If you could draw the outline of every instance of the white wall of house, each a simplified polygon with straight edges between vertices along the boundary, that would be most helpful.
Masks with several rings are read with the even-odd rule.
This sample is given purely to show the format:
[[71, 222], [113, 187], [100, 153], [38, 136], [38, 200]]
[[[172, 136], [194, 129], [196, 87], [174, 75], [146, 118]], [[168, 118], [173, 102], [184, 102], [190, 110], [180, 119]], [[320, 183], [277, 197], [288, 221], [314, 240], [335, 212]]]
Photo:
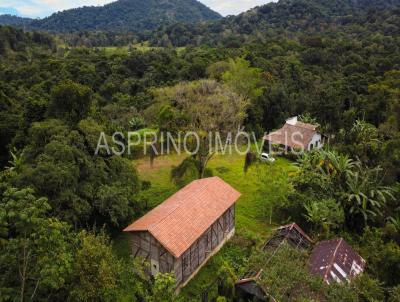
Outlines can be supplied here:
[[294, 126], [296, 125], [298, 121], [298, 117], [296, 116], [291, 118], [290, 118], [286, 120], [286, 123], [290, 125]]
[[323, 147], [323, 143], [322, 136], [320, 133], [315, 133], [313, 137], [308, 146], [308, 151], [312, 150], [313, 149], [321, 149]]

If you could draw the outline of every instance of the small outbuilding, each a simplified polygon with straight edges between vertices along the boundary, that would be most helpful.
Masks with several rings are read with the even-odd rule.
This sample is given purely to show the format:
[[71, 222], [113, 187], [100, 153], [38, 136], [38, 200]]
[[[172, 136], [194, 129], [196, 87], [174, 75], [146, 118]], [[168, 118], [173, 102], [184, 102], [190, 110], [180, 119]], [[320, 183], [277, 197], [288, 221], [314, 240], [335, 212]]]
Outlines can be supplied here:
[[[285, 225], [276, 229], [272, 235], [262, 246], [261, 248], [263, 252], [271, 251], [275, 251], [285, 243], [295, 249], [302, 250], [310, 250], [314, 242], [296, 223]], [[263, 270], [254, 271], [250, 270], [245, 273], [235, 284], [236, 293], [239, 298], [245, 301], [256, 301], [260, 302], [267, 301], [274, 301], [274, 299], [268, 295], [267, 289], [262, 286], [259, 281], [262, 274]]]
[[365, 267], [366, 262], [343, 238], [338, 239], [323, 241], [316, 245], [310, 258], [309, 265], [310, 273], [321, 276], [328, 285], [334, 281], [340, 283], [345, 281], [349, 281], [356, 276], [362, 273]]
[[297, 150], [309, 151], [314, 149], [318, 149], [322, 148], [324, 144], [325, 136], [323, 135], [317, 130], [318, 126], [298, 121], [298, 117], [294, 117], [287, 120], [284, 126], [280, 129], [270, 133], [264, 137], [264, 147], [265, 151], [269, 153], [275, 148], [282, 149], [286, 151]]
[[280, 246], [284, 241], [294, 248], [298, 249], [307, 250], [312, 247], [313, 241], [296, 223], [293, 223], [288, 225], [282, 226], [276, 229], [272, 236], [265, 242], [262, 248], [264, 252], [265, 251], [272, 248], [276, 248]]
[[243, 275], [241, 279], [235, 283], [236, 297], [241, 301], [245, 301], [264, 302], [268, 301], [268, 297], [267, 290], [260, 284], [259, 280], [264, 270], [257, 271], [259, 272], [250, 271]]
[[151, 263], [151, 274], [175, 272], [178, 287], [184, 286], [194, 276], [213, 254], [217, 252], [229, 238], [233, 236], [235, 231], [235, 204], [241, 194], [219, 177], [213, 177], [194, 181], [176, 193], [150, 212], [123, 230], [131, 234], [132, 254], [136, 257], [142, 257]]

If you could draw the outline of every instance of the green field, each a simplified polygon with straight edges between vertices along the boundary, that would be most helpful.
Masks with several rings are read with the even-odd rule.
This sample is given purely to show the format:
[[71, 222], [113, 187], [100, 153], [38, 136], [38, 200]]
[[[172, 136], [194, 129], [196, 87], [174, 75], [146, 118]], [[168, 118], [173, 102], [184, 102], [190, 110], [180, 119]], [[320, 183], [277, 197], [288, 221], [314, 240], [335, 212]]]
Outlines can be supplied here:
[[[116, 55], [127, 55], [132, 51], [136, 51], [147, 52], [149, 51], [163, 49], [163, 47], [155, 47], [148, 45], [150, 44], [146, 42], [144, 43], [131, 44], [130, 46], [116, 46], [100, 47], [96, 47], [99, 49], [104, 51], [107, 56]], [[185, 48], [186, 47], [176, 47], [178, 48], [174, 48], [177, 52], [178, 53], [182, 52]]]
[[[270, 221], [271, 215], [270, 206], [273, 201], [278, 202], [283, 192], [288, 191], [290, 173], [295, 171], [294, 165], [286, 159], [279, 158], [273, 164], [261, 163], [251, 167], [245, 175], [243, 168], [244, 164], [244, 156], [236, 153], [231, 155], [215, 155], [210, 162], [208, 167], [212, 169], [214, 175], [220, 177], [243, 194], [237, 202], [236, 225], [236, 236], [216, 255], [204, 266], [200, 272], [180, 293], [186, 301], [197, 300], [200, 294], [216, 277], [219, 270], [223, 267], [228, 267], [232, 269], [232, 274], [238, 275], [245, 267], [246, 260], [252, 250], [265, 240], [275, 225]], [[171, 167], [179, 164], [186, 156], [174, 154], [157, 158], [152, 168], [148, 159], [141, 159], [133, 162], [136, 167], [142, 180], [150, 181], [152, 186], [146, 193], [149, 203], [149, 207], [154, 207], [163, 201], [179, 189], [170, 179]], [[129, 254], [127, 241], [127, 237], [123, 236], [115, 242], [115, 247], [119, 254], [123, 256]]]

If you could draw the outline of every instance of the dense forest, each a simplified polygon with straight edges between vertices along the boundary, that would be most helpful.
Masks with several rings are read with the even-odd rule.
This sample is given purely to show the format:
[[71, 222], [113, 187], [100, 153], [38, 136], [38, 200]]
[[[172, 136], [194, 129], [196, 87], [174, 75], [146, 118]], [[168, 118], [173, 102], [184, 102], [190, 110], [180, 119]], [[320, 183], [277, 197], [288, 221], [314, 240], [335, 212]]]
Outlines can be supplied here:
[[0, 24], [15, 25], [21, 25], [38, 30], [46, 30], [56, 32], [66, 32], [89, 31], [100, 30], [112, 32], [138, 32], [155, 29], [162, 25], [172, 24], [177, 22], [190, 23], [219, 19], [221, 16], [196, 0], [168, 0], [164, 1], [150, 0], [145, 1], [131, 0], [119, 0], [103, 6], [87, 6], [55, 13], [48, 17], [41, 19], [34, 19], [20, 18], [6, 15], [0, 17]]
[[6, 14], [2, 15], [0, 15], [0, 25], [5, 25], [22, 26], [27, 25], [34, 20], [30, 18], [28, 18], [20, 17], [12, 15]]
[[243, 43], [253, 43], [265, 42], [270, 39], [288, 37], [298, 40], [298, 35], [323, 34], [325, 38], [343, 36], [354, 38], [373, 32], [380, 33], [384, 35], [396, 35], [399, 0], [389, 1], [381, 0], [363, 1], [344, 0], [340, 1], [296, 0], [283, 0], [276, 3], [271, 3], [264, 6], [258, 7], [237, 16], [232, 16], [210, 23], [192, 25], [188, 24], [174, 24], [167, 26], [163, 26], [148, 37], [154, 45], [168, 46], [199, 45], [206, 44], [211, 46], [224, 45], [231, 47], [238, 47]]
[[[234, 240], [238, 243], [223, 261], [224, 270], [237, 277], [250, 265], [258, 265], [271, 272], [264, 281], [278, 301], [400, 301], [400, 2], [373, 0], [282, 0], [238, 15], [207, 23], [191, 24], [177, 23], [160, 27], [158, 12], [150, 1], [141, 2], [139, 7], [150, 14], [144, 19], [134, 17], [116, 25], [107, 22], [91, 7], [59, 13], [36, 23], [42, 29], [62, 31], [112, 28], [113, 34], [105, 31], [72, 33], [60, 35], [0, 26], [0, 245], [0, 301], [30, 300], [51, 301], [189, 301], [187, 296], [174, 294], [174, 278], [168, 274], [149, 277], [142, 262], [119, 256], [112, 244], [125, 226], [148, 211], [152, 204], [151, 187], [158, 195], [164, 189], [144, 180], [131, 161], [141, 157], [142, 148], [123, 156], [95, 152], [100, 133], [104, 132], [111, 142], [113, 133], [152, 129], [174, 133], [181, 131], [227, 131], [241, 126], [261, 139], [264, 133], [280, 127], [286, 118], [297, 115], [320, 126], [329, 139], [329, 145], [323, 150], [300, 155], [290, 159], [295, 163], [296, 171], [274, 180], [275, 198], [267, 199], [271, 214], [262, 218], [272, 226], [294, 220], [317, 240], [342, 236], [360, 252], [367, 262], [366, 273], [350, 284], [327, 286], [306, 273], [305, 256], [285, 247], [268, 266], [258, 251], [259, 237], [248, 233], [239, 233]], [[172, 169], [171, 178], [178, 188], [199, 177], [215, 174], [208, 165], [210, 155], [205, 147]], [[190, 7], [188, 15], [167, 1], [174, 13], [168, 22], [219, 19], [217, 15], [184, 1]], [[122, 1], [102, 7], [104, 15], [114, 20], [112, 5], [124, 5]], [[231, 301], [234, 295], [230, 289], [219, 292], [219, 301]], [[130, 28], [155, 30], [137, 35], [119, 32]], [[260, 174], [261, 194], [267, 186], [268, 175]], [[119, 48], [93, 47], [107, 44], [126, 46]], [[195, 302], [200, 296], [189, 296]]]

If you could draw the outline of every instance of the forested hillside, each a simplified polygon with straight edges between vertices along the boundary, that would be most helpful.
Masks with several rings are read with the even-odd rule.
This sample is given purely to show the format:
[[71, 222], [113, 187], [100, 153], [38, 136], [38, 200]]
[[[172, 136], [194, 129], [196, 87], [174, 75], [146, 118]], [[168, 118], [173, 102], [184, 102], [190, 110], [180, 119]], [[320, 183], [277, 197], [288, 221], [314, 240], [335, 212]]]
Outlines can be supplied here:
[[0, 24], [21, 25], [25, 25], [33, 29], [57, 32], [68, 32], [91, 31], [103, 30], [113, 32], [138, 32], [155, 29], [162, 25], [172, 24], [177, 22], [190, 23], [219, 19], [221, 16], [196, 0], [149, 0], [145, 1], [137, 0], [120, 0], [103, 6], [91, 7], [86, 6], [55, 13], [49, 17], [29, 22], [25, 19], [21, 18], [6, 16], [0, 16]]
[[[110, 34], [105, 32], [69, 34], [68, 41], [84, 41], [87, 47], [74, 47], [61, 40], [65, 37], [0, 26], [0, 300], [93, 301], [200, 301], [202, 292], [223, 273], [224, 278], [210, 298], [230, 302], [235, 294], [232, 285], [252, 264], [269, 270], [264, 283], [273, 285], [268, 290], [282, 301], [400, 301], [400, 9], [398, 1], [352, 1], [282, 0], [233, 17], [194, 25], [176, 24], [158, 29], [149, 34], [134, 37], [121, 32]], [[122, 229], [192, 180], [217, 174], [243, 194], [237, 205], [237, 234], [200, 272], [179, 295], [174, 296], [174, 276], [168, 273], [150, 279], [141, 259], [132, 260], [126, 238], [120, 238]], [[192, 155], [144, 156], [151, 146], [133, 146], [129, 153], [96, 152], [100, 134], [104, 134], [111, 146], [119, 152], [121, 146], [113, 142], [113, 133], [125, 144], [129, 130], [137, 134], [167, 131], [175, 135], [187, 131], [217, 131], [223, 134], [238, 129], [255, 133], [257, 139], [282, 125], [287, 118], [296, 115], [304, 122], [317, 124], [329, 140], [324, 149], [278, 159], [273, 163], [260, 163], [254, 154], [226, 156], [211, 154], [206, 144]], [[295, 221], [316, 241], [342, 237], [367, 261], [365, 273], [350, 284], [327, 285], [307, 273], [306, 257], [291, 250], [281, 250], [270, 266], [263, 256], [253, 259], [275, 226]], [[92, 23], [92, 7], [58, 14], [48, 19], [47, 29], [75, 29], [82, 19], [83, 26], [108, 25], [106, 20]], [[159, 11], [152, 9], [153, 2], [143, 1], [151, 19], [123, 22], [140, 29], [154, 28]], [[124, 47], [90, 47], [115, 40]], [[109, 17], [116, 20], [112, 6], [105, 6]], [[124, 25], [112, 23], [112, 28], [125, 29]], [[182, 12], [172, 5], [176, 18]], [[128, 43], [140, 37], [144, 43]], [[194, 16], [183, 15], [188, 22]]]
[[33, 19], [29, 18], [25, 18], [11, 15], [5, 14], [4, 15], [0, 15], [0, 25], [6, 25], [23, 26], [27, 25], [33, 21]]
[[399, 14], [398, 9], [399, 1], [365, 0], [356, 1], [352, 0], [336, 0], [330, 1], [308, 0], [282, 0], [277, 2], [258, 7], [237, 16], [231, 16], [209, 24], [196, 25], [184, 24], [175, 24], [162, 28], [150, 37], [151, 41], [156, 45], [172, 45], [176, 46], [205, 44], [212, 45], [225, 45], [231, 47], [239, 47], [241, 43], [256, 42], [262, 42], [275, 37], [280, 38], [284, 35], [291, 37], [302, 33], [315, 34], [323, 32], [327, 35], [334, 35], [343, 32], [352, 36], [372, 31], [386, 31], [387, 34], [391, 34], [391, 30], [396, 30], [396, 23]]
[[28, 51], [33, 48], [38, 48], [42, 51], [46, 50], [50, 52], [55, 49], [55, 44], [54, 40], [50, 35], [42, 33], [35, 32], [29, 33], [24, 33], [22, 30], [7, 26], [2, 26], [0, 29], [0, 56], [6, 57], [10, 56], [14, 53], [23, 53]]

